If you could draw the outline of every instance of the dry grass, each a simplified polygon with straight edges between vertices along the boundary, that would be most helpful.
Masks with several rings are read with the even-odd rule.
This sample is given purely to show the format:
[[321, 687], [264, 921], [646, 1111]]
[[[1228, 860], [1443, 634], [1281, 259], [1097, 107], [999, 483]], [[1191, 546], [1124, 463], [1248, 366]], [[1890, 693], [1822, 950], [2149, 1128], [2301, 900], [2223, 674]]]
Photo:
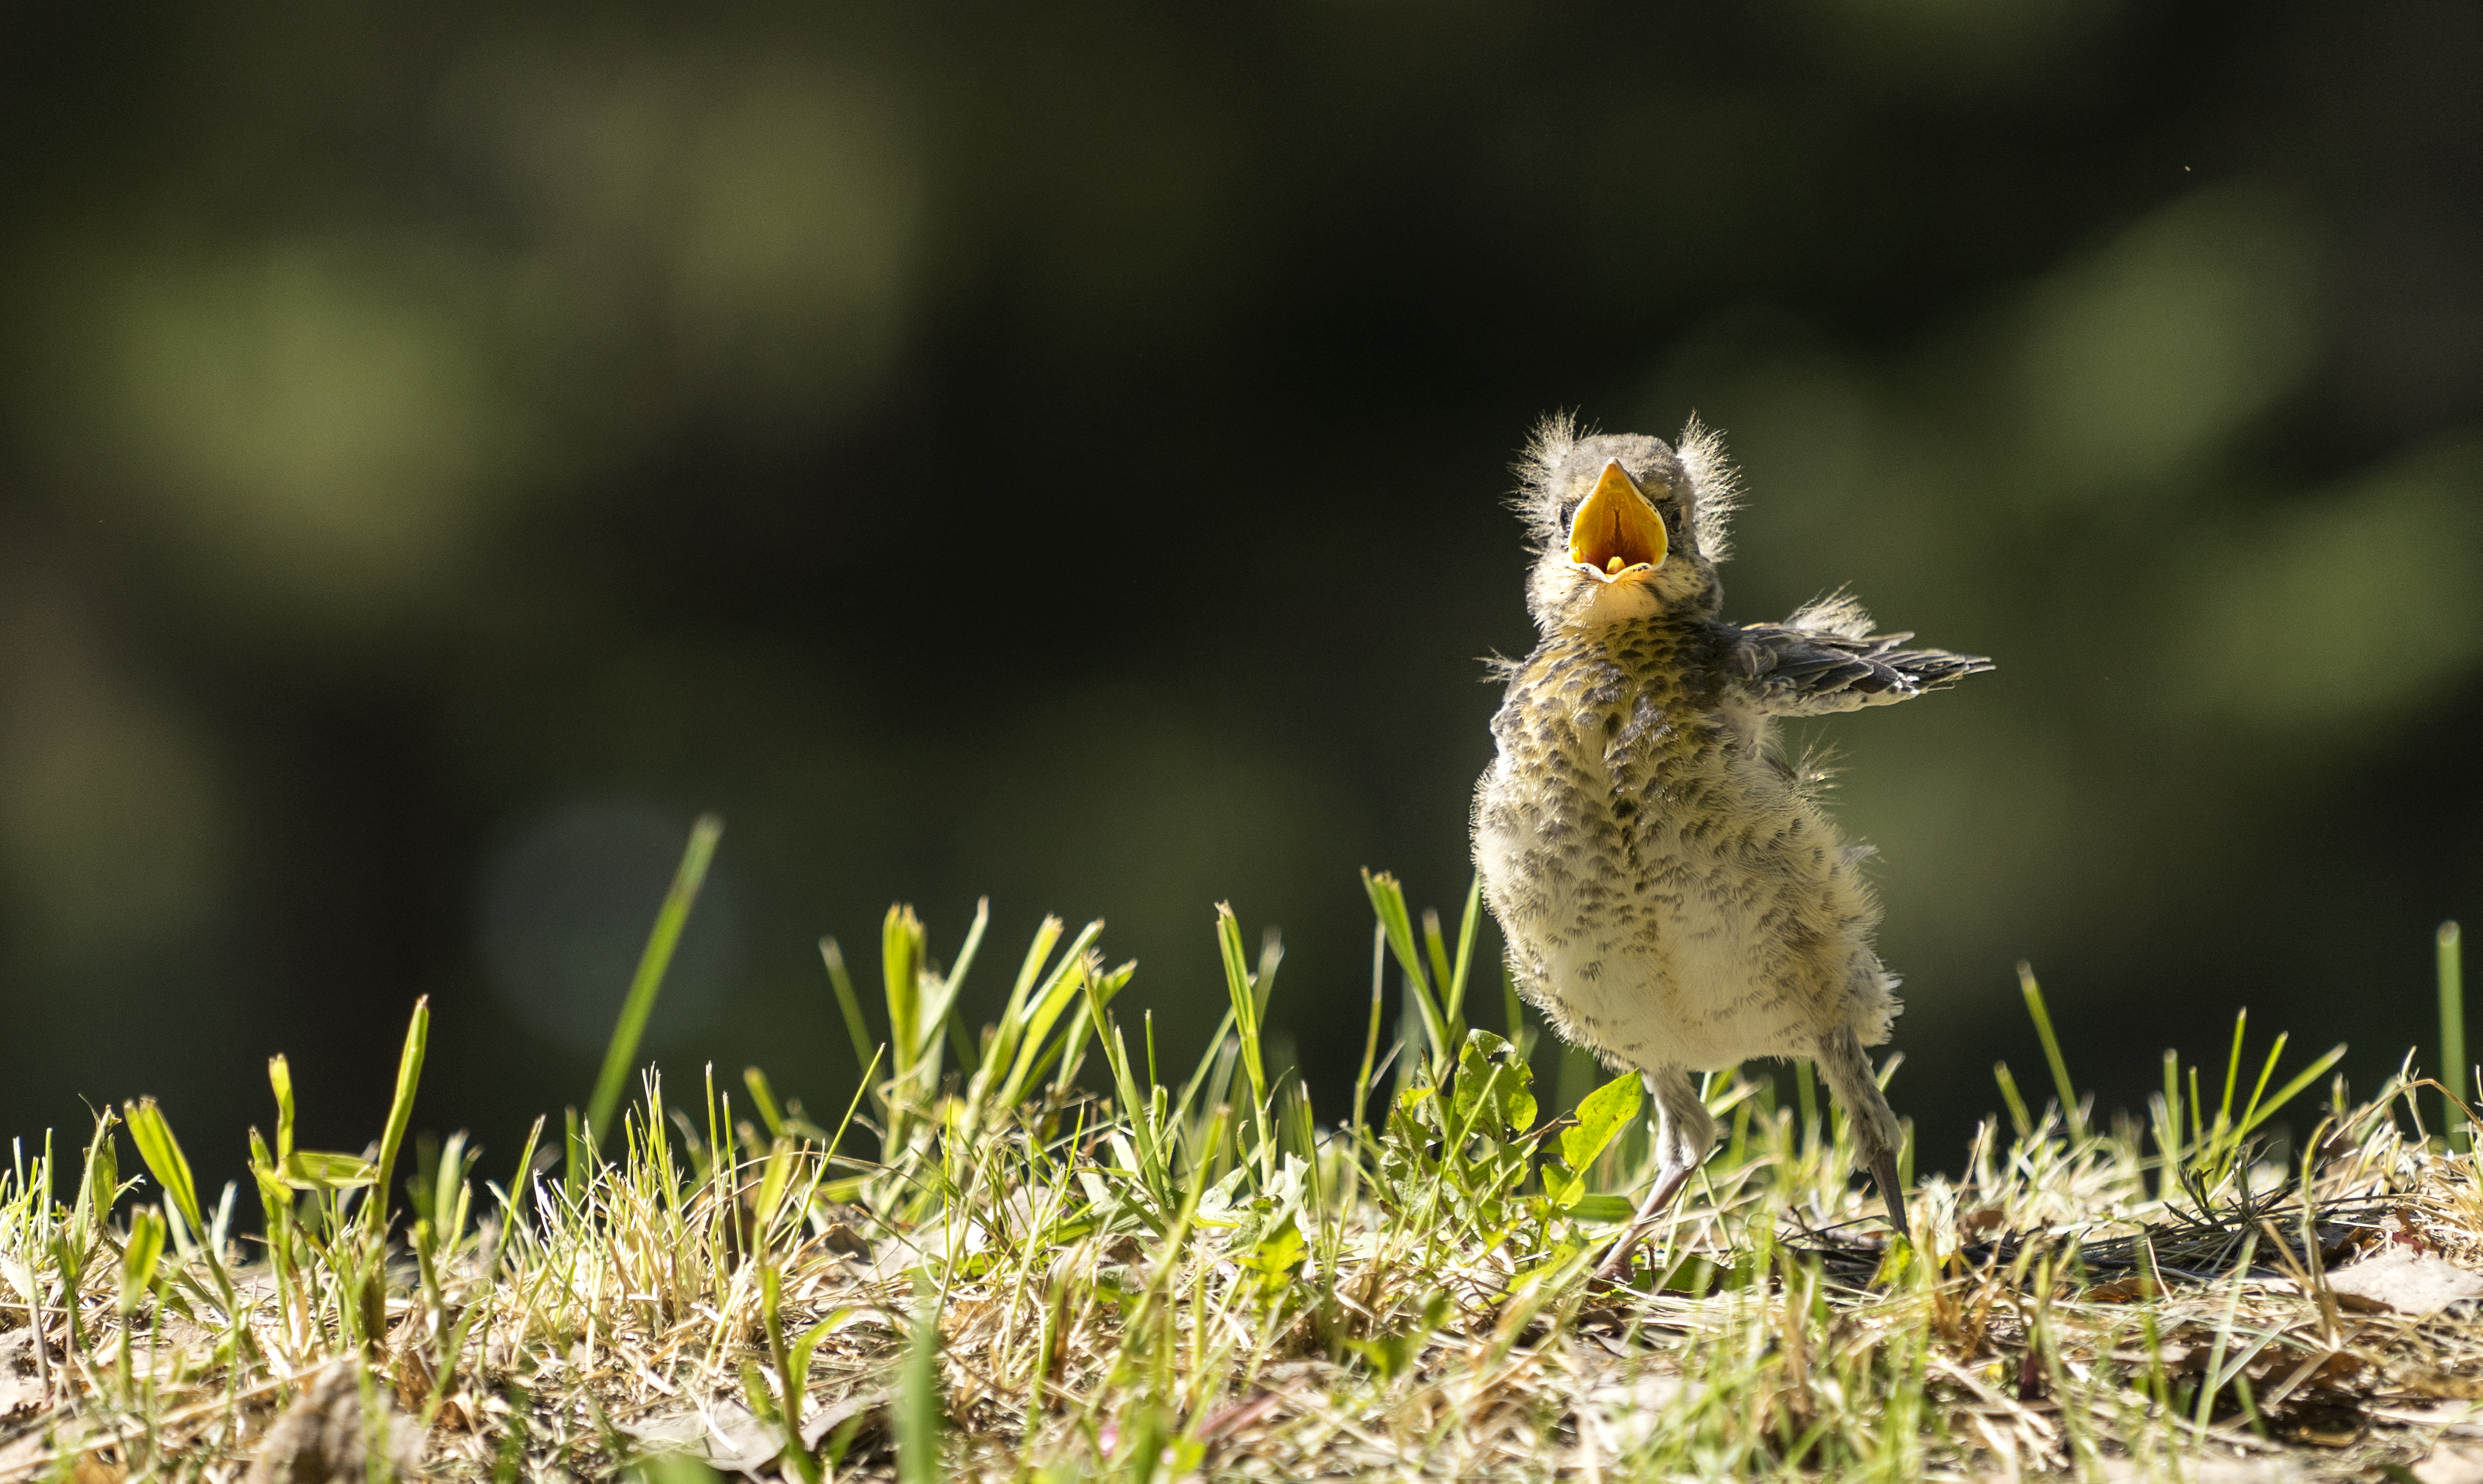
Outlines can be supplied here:
[[[2384, 1477], [2445, 1477], [2483, 1391], [2483, 1342], [2469, 1303], [2407, 1313], [2330, 1277], [2370, 1252], [2416, 1252], [2483, 1267], [2483, 1209], [2473, 1157], [2423, 1133], [2410, 1078], [2314, 1111], [2301, 1099], [2327, 1062], [2271, 1093], [2276, 1055], [2253, 1089], [2236, 1043], [2214, 1105], [2173, 1062], [2151, 1121], [2097, 1126], [2072, 1095], [2033, 1115], [2004, 1075], [2010, 1119], [1985, 1126], [1963, 1180], [1926, 1179], [1913, 1196], [1922, 1247], [1887, 1249], [1833, 1118], [1739, 1076], [1710, 1083], [1728, 1138], [1627, 1288], [1586, 1277], [1643, 1172], [1634, 1082], [1612, 1083], [1571, 1118], [1540, 1118], [1521, 1049], [1462, 1024], [1474, 910], [1455, 949], [1379, 877], [1373, 897], [1412, 1011], [1393, 1058], [1381, 1044], [1377, 967], [1363, 1100], [1322, 1127], [1297, 1084], [1266, 1067], [1258, 1036], [1278, 956], [1248, 960], [1229, 914], [1217, 921], [1235, 1011], [1200, 1066], [1161, 1087], [1108, 1008], [1129, 975], [1051, 923], [1028, 952], [1003, 1017], [951, 1065], [948, 1013], [974, 946], [940, 973], [911, 914], [892, 914], [883, 947], [890, 1033], [868, 1102], [829, 1129], [778, 1103], [761, 1075], [677, 1100], [650, 1074], [608, 1159], [573, 1136], [558, 1166], [528, 1148], [505, 1183], [476, 1183], [462, 1139], [414, 1144], [411, 1205], [388, 1209], [428, 1030], [417, 1010], [388, 1130], [359, 1156], [292, 1149], [289, 1079], [276, 1064], [277, 1138], [253, 1145], [262, 1232], [236, 1239], [236, 1195], [203, 1206], [170, 1128], [146, 1102], [101, 1120], [76, 1175], [48, 1149], [0, 1175], [0, 1479], [242, 1478], [261, 1453], [260, 1477], [700, 1478], [710, 1467], [769, 1477], [1457, 1478]], [[2298, 1153], [2258, 1142], [2288, 1100]], [[857, 1024], [861, 1006], [832, 951], [831, 972]], [[123, 1138], [152, 1179], [120, 1179]]]

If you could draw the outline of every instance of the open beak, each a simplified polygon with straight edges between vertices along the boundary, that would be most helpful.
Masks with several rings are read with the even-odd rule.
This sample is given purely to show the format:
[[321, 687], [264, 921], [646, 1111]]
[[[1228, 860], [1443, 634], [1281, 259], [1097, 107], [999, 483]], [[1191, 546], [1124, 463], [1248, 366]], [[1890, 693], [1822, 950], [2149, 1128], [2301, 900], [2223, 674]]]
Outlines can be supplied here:
[[1574, 515], [1569, 535], [1569, 555], [1572, 568], [1607, 582], [1640, 578], [1654, 571], [1665, 561], [1669, 550], [1668, 534], [1662, 518], [1617, 460], [1606, 464], [1593, 490]]

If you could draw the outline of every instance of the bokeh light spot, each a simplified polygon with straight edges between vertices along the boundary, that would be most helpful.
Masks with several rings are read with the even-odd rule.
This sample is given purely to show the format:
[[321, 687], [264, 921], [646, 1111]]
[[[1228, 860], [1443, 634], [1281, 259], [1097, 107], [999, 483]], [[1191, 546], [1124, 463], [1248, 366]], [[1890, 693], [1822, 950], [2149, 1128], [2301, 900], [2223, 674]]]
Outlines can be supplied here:
[[2299, 384], [2314, 348], [2314, 251], [2309, 230], [2284, 200], [2261, 191], [2234, 188], [2193, 195], [2136, 225], [2091, 258], [2074, 262], [2039, 286], [2031, 303], [2023, 350], [2026, 403], [2038, 465], [2048, 476], [2027, 487], [2071, 497], [2102, 486], [2147, 486], [2185, 469], [2242, 423]]
[[2483, 658], [2483, 449], [2469, 443], [2426, 451], [2336, 490], [2252, 515], [2253, 530], [2229, 531], [2203, 550], [2180, 673], [2166, 682], [2176, 710], [2243, 723], [2282, 749], [2371, 736], [2375, 721], [2445, 693]]
[[519, 425], [495, 391], [483, 326], [442, 264], [413, 265], [377, 249], [274, 243], [205, 262], [149, 262], [103, 292], [93, 351], [104, 360], [76, 417], [59, 430], [64, 457], [87, 464], [101, 449], [105, 479], [135, 495], [154, 539], [178, 543], [183, 568], [228, 602], [304, 611], [320, 623], [390, 617], [435, 598], [464, 555], [485, 499], [506, 486], [523, 450]]
[[232, 814], [205, 739], [180, 714], [106, 667], [65, 613], [37, 605], [0, 629], [0, 868], [44, 947], [74, 960], [93, 959], [160, 942], [168, 933], [199, 927], [214, 915], [228, 864]]

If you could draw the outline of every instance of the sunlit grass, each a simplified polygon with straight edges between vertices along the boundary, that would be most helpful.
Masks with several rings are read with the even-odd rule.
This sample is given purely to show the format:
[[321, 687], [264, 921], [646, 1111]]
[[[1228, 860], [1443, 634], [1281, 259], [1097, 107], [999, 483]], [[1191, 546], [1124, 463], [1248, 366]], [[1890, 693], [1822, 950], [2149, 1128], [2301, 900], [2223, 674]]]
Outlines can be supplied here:
[[[0, 1478], [236, 1477], [287, 1415], [360, 1418], [338, 1436], [361, 1477], [703, 1477], [711, 1468], [788, 1479], [988, 1477], [1925, 1478], [2054, 1471], [2187, 1479], [2212, 1459], [2311, 1452], [2331, 1471], [2406, 1465], [2483, 1391], [2483, 1346], [2470, 1322], [2341, 1302], [2326, 1275], [2363, 1248], [2483, 1254], [2473, 1158], [2424, 1128], [2410, 1070], [2357, 1102], [2330, 1073], [2342, 1048], [2288, 1069], [2283, 1037], [2253, 1055], [2242, 1017], [2219, 1068], [2170, 1054], [2147, 1118], [2103, 1117], [2075, 1090], [2033, 973], [2021, 975], [2056, 1096], [2040, 1109], [1997, 1068], [2005, 1117], [1981, 1127], [1962, 1179], [1926, 1179], [1913, 1193], [1921, 1246], [1888, 1245], [1835, 1110], [1744, 1072], [1706, 1083], [1724, 1140], [1626, 1287], [1589, 1277], [1650, 1172], [1636, 1079], [1610, 1080], [1564, 1113], [1535, 1089], [1524, 1020], [1502, 983], [1515, 1041], [1467, 1024], [1480, 910], [1471, 893], [1453, 934], [1375, 874], [1372, 1001], [1357, 1082], [1347, 1104], [1321, 1108], [1262, 1043], [1282, 952], [1271, 934], [1254, 956], [1229, 909], [1212, 919], [1231, 1002], [1216, 1035], [1185, 1062], [1113, 1009], [1135, 966], [1109, 967], [1101, 927], [1046, 922], [1027, 946], [997, 1021], [969, 1028], [954, 1008], [985, 938], [979, 914], [945, 969], [912, 911], [892, 909], [881, 935], [880, 1040], [835, 941], [823, 958], [864, 1076], [853, 1105], [816, 1120], [756, 1069], [618, 1093], [715, 835], [703, 824], [625, 1005], [604, 1079], [565, 1138], [485, 1169], [464, 1135], [411, 1137], [430, 1022], [415, 1006], [386, 1127], [360, 1154], [298, 1149], [289, 1065], [269, 1064], [273, 1138], [250, 1136], [254, 1214], [233, 1187], [207, 1201], [163, 1111], [145, 1099], [100, 1116], [75, 1167], [46, 1139], [0, 1172]], [[2443, 933], [2443, 1036], [2454, 1035], [2455, 941]]]

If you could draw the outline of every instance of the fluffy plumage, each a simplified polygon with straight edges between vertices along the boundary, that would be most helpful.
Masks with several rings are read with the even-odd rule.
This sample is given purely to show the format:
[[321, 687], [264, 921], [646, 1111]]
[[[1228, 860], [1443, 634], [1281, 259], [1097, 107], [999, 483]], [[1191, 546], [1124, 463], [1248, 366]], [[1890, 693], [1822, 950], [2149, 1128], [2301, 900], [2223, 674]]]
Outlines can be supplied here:
[[1885, 1041], [1898, 1003], [1870, 941], [1880, 912], [1858, 870], [1868, 848], [1848, 846], [1816, 800], [1815, 774], [1786, 763], [1773, 738], [1775, 717], [1819, 715], [1907, 700], [1990, 666], [1982, 658], [1903, 647], [1909, 634], [1874, 635], [1860, 603], [1840, 591], [1774, 624], [1722, 623], [1720, 565], [1739, 490], [1719, 438], [1694, 422], [1676, 446], [1642, 435], [1582, 436], [1565, 416], [1544, 423], [1522, 459], [1518, 504], [1536, 554], [1527, 592], [1541, 641], [1527, 658], [1504, 666], [1508, 695], [1492, 725], [1499, 754], [1478, 785], [1475, 854], [1520, 988], [1567, 1038], [1643, 1076], [1658, 1109], [1661, 1177], [1615, 1264], [1710, 1149], [1715, 1131], [1688, 1075], [1760, 1056], [1810, 1056], [1844, 1108], [1899, 1231], [1906, 1219], [1893, 1173], [1900, 1131], [1862, 1048]]

